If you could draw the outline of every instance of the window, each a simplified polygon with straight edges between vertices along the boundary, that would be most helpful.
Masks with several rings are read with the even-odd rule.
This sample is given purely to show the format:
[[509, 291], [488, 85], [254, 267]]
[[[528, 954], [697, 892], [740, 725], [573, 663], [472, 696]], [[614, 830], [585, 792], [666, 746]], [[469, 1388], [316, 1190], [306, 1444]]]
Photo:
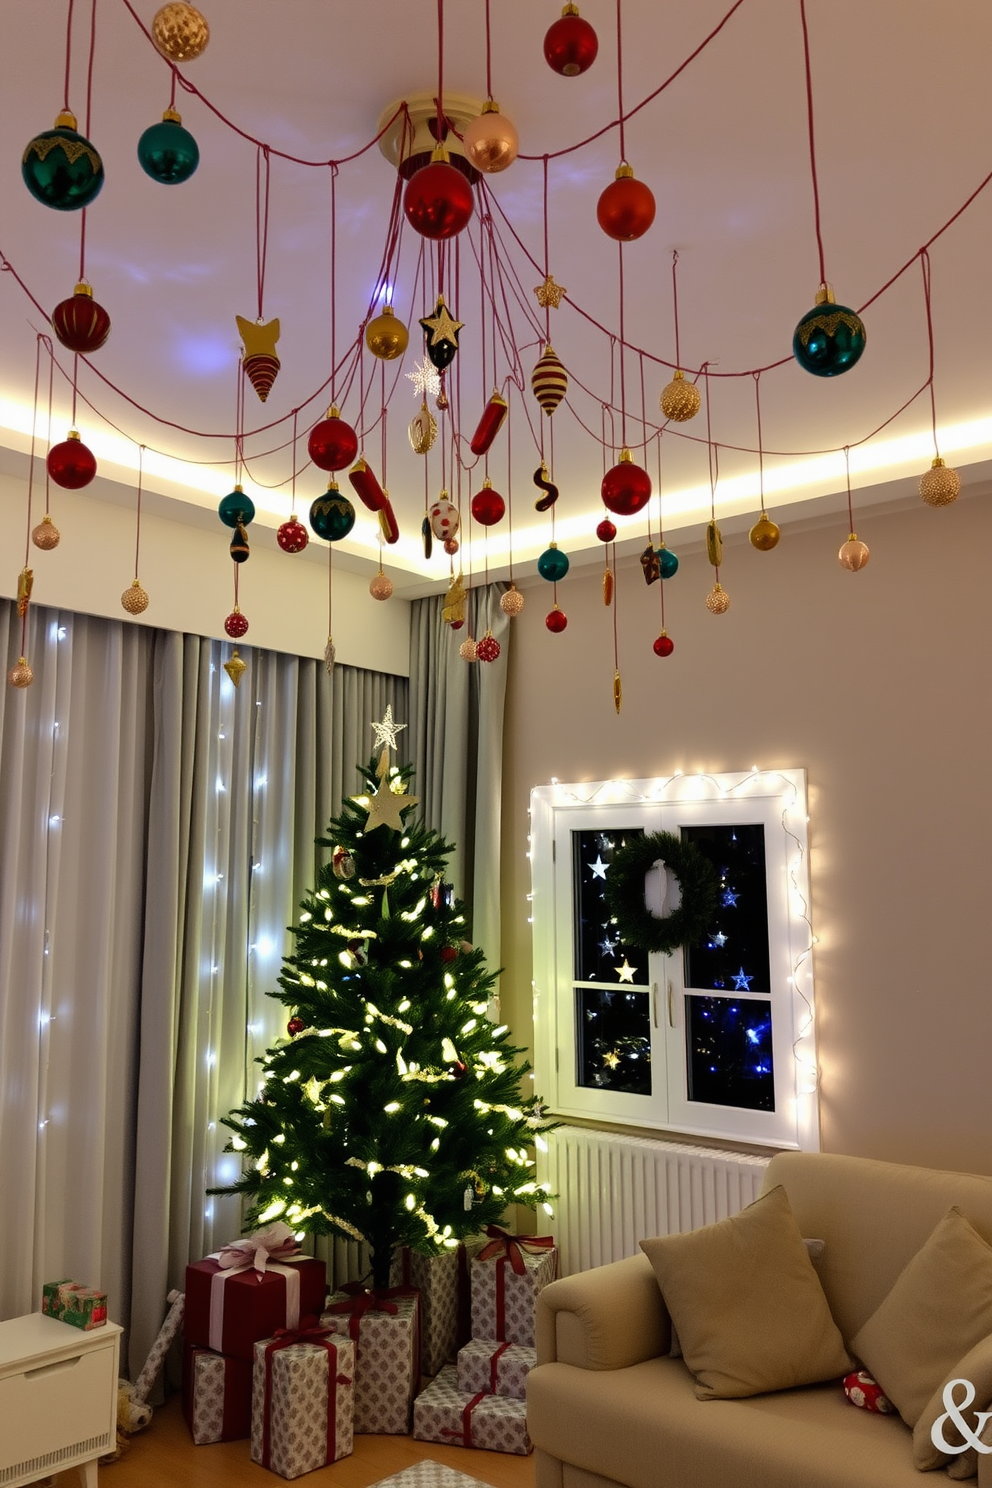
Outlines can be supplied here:
[[[531, 792], [536, 1079], [553, 1113], [787, 1147], [818, 1148], [807, 848], [805, 771], [752, 771], [746, 774], [676, 776], [655, 780], [550, 785]], [[703, 938], [668, 955], [652, 954], [623, 943], [603, 897], [614, 855], [633, 837], [662, 830], [691, 841], [715, 868], [720, 885], [717, 907]], [[666, 912], [677, 904], [678, 882], [668, 878]]]

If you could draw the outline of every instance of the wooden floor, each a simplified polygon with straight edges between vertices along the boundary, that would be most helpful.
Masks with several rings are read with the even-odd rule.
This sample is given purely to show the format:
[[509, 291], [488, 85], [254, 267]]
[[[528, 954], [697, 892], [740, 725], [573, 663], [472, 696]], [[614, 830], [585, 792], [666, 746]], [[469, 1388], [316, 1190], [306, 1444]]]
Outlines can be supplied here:
[[[271, 1488], [276, 1476], [251, 1461], [248, 1441], [193, 1446], [183, 1419], [179, 1395], [156, 1411], [150, 1427], [131, 1439], [130, 1450], [118, 1462], [99, 1468], [100, 1488]], [[353, 1455], [305, 1476], [306, 1488], [365, 1488], [426, 1458], [444, 1463], [495, 1488], [534, 1488], [533, 1458], [416, 1441], [408, 1437], [357, 1435]], [[61, 1474], [56, 1481], [59, 1488], [80, 1488], [76, 1472]]]

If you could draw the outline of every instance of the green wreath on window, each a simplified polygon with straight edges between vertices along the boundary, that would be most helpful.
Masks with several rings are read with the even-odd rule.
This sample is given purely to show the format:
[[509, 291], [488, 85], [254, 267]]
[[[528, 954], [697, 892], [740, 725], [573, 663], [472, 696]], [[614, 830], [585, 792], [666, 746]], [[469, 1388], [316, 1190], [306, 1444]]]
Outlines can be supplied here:
[[[668, 954], [680, 946], [694, 943], [704, 937], [717, 904], [719, 881], [715, 868], [695, 845], [670, 832], [660, 832], [635, 839], [617, 852], [609, 867], [605, 891], [607, 908], [617, 925], [622, 942], [641, 950]], [[654, 915], [645, 903], [645, 875], [659, 859], [678, 880], [682, 902], [671, 914], [661, 917]]]

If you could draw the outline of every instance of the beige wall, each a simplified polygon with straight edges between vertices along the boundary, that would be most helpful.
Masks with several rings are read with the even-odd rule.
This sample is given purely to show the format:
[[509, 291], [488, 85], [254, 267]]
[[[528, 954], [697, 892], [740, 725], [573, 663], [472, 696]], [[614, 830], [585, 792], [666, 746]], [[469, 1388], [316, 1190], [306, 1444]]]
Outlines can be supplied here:
[[520, 1042], [530, 1041], [531, 970], [526, 842], [529, 790], [555, 776], [564, 781], [759, 767], [806, 767], [810, 787], [811, 843], [823, 1150], [992, 1173], [992, 810], [992, 725], [989, 598], [990, 515], [987, 501], [972, 497], [940, 512], [922, 506], [862, 519], [858, 531], [873, 549], [870, 565], [857, 576], [841, 570], [835, 556], [845, 525], [788, 530], [776, 552], [759, 555], [744, 542], [728, 547], [722, 577], [733, 607], [718, 619], [703, 607], [713, 576], [701, 553], [689, 555], [667, 588], [668, 629], [678, 648], [669, 660], [656, 659], [650, 645], [659, 628], [657, 588], [646, 590], [638, 568], [622, 570], [619, 588], [623, 709], [617, 718], [612, 702], [612, 633], [597, 573], [570, 577], [558, 590], [569, 628], [556, 639], [544, 627], [551, 586], [528, 590], [510, 659], [504, 781], [503, 922], [504, 1012]]

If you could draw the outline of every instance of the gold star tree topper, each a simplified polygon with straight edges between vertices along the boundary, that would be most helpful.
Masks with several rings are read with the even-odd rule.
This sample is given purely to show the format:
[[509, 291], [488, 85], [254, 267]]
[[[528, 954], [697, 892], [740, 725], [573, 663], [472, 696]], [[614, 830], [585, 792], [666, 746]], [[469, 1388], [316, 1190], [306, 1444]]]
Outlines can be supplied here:
[[418, 804], [419, 798], [403, 793], [402, 784], [399, 792], [392, 790], [390, 782], [389, 750], [387, 745], [381, 751], [377, 772], [379, 787], [369, 803], [368, 816], [364, 829], [364, 835], [381, 826], [387, 826], [400, 832], [403, 827], [401, 812], [409, 806]]

